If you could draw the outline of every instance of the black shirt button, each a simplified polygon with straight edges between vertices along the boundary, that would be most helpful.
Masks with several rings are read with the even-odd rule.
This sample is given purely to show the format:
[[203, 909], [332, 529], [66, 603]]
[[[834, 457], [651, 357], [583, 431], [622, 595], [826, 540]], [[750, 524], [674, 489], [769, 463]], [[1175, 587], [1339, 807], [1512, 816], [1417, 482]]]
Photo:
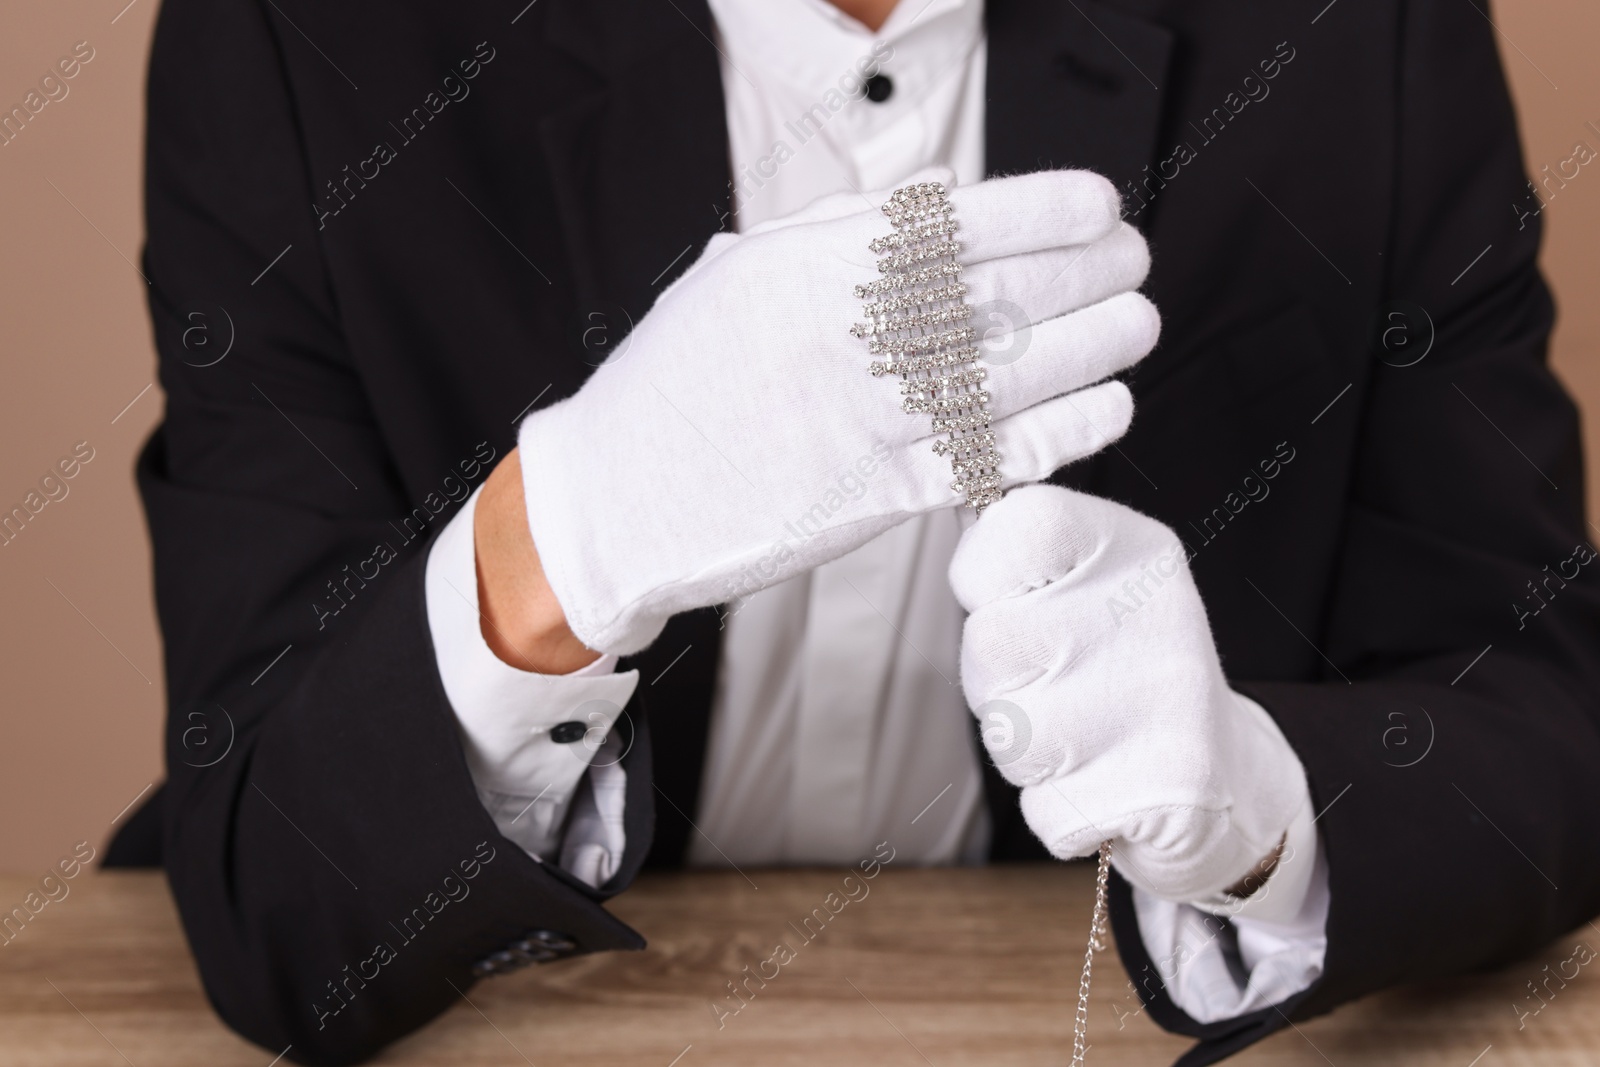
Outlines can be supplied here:
[[551, 728], [549, 737], [552, 741], [559, 744], [568, 744], [577, 742], [583, 739], [588, 728], [584, 723], [576, 721], [566, 721], [558, 724]]
[[866, 97], [874, 103], [881, 103], [887, 101], [893, 93], [893, 81], [885, 75], [880, 73], [873, 76], [865, 81]]

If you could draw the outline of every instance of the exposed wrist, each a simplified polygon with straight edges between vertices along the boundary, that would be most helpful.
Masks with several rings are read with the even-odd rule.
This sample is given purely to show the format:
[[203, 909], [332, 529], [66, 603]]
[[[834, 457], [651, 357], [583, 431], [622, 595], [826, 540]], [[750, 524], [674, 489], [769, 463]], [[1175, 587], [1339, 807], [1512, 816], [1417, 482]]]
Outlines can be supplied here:
[[476, 508], [474, 534], [481, 630], [486, 643], [500, 660], [525, 671], [547, 674], [566, 674], [594, 662], [600, 654], [582, 644], [568, 626], [564, 611], [545, 577], [527, 522], [518, 450], [513, 449], [488, 476]]

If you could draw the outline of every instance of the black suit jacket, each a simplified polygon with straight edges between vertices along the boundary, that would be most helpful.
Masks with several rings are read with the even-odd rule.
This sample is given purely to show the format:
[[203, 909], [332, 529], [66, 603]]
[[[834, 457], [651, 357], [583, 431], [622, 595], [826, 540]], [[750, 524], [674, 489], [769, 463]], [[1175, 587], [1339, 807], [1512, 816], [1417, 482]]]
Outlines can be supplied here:
[[[730, 172], [718, 64], [703, 0], [459, 0], [455, 3], [166, 0], [151, 57], [146, 265], [168, 409], [137, 468], [152, 531], [171, 709], [166, 788], [118, 845], [119, 857], [161, 854], [212, 1003], [246, 1037], [310, 1063], [356, 1062], [445, 1009], [480, 961], [537, 929], [556, 932], [524, 955], [637, 948], [644, 940], [601, 906], [647, 861], [677, 861], [695, 802], [720, 630], [712, 610], [680, 617], [638, 662], [650, 678], [630, 708], [629, 847], [620, 874], [594, 891], [505, 842], [476, 798], [430, 648], [421, 580], [428, 537], [511, 443], [519, 415], [576, 391], [604, 350], [727, 222]], [[1133, 927], [1126, 885], [1114, 897], [1119, 947], [1158, 1022], [1204, 1039], [1185, 1061], [1208, 1063], [1285, 1025], [1384, 986], [1507, 961], [1600, 910], [1597, 789], [1600, 604], [1585, 531], [1577, 415], [1544, 363], [1553, 307], [1534, 266], [1539, 235], [1489, 23], [1460, 0], [1265, 3], [1248, 0], [990, 0], [987, 159], [991, 173], [1090, 167], [1116, 179], [1155, 253], [1149, 289], [1165, 318], [1163, 344], [1132, 376], [1139, 416], [1123, 442], [1060, 477], [1161, 518], [1187, 539], [1228, 675], [1274, 714], [1308, 770], [1332, 878], [1326, 973], [1281, 1007], [1203, 1027], [1173, 1007]], [[995, 780], [996, 856], [1028, 851], [1014, 796]]]

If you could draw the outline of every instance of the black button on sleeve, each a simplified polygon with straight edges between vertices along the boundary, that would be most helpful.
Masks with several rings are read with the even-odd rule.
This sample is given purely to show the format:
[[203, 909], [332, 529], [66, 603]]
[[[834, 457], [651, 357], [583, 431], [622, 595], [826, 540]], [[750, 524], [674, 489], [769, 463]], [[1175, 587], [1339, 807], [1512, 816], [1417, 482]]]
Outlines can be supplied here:
[[582, 740], [588, 729], [584, 723], [576, 721], [566, 721], [558, 724], [551, 728], [549, 737], [552, 741], [559, 744], [569, 744]]

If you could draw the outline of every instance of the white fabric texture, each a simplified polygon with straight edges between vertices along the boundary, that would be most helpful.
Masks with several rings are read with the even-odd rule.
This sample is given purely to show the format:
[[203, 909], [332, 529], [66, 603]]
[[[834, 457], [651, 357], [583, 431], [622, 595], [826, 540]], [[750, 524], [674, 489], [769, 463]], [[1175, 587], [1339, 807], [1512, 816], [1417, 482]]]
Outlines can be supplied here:
[[[914, 518], [841, 559], [739, 601], [726, 623], [708, 753], [690, 861], [703, 864], [853, 861], [860, 854], [848, 834], [832, 845], [804, 826], [826, 788], [831, 829], [848, 810], [872, 842], [892, 836], [900, 855], [917, 864], [979, 861], [986, 847], [981, 779], [957, 679], [961, 612], [944, 576], [964, 514], [945, 510]], [[710, 0], [718, 25], [737, 214], [729, 224], [742, 230], [793, 212], [827, 191], [891, 187], [924, 165], [944, 164], [967, 186], [983, 177], [985, 54], [980, 0], [902, 3], [876, 36], [821, 0]], [[466, 536], [441, 536], [428, 563], [428, 613], [445, 688], [468, 736], [470, 768], [498, 828], [537, 857], [561, 853], [563, 867], [594, 885], [621, 859], [623, 792], [591, 783], [619, 768], [607, 754], [577, 784], [525, 764], [533, 729], [569, 719], [566, 711], [592, 698], [585, 675], [612, 670], [614, 656], [560, 679], [523, 673], [498, 661], [483, 642], [476, 612], [471, 503], [450, 523]], [[1259, 922], [1243, 910], [1212, 944], [1242, 956], [1250, 967], [1249, 987], [1175, 949], [1174, 931], [1205, 918], [1197, 909], [1134, 891], [1142, 938], [1179, 1007], [1203, 1022], [1239, 1013], [1246, 987], [1271, 1004], [1299, 990], [1321, 972], [1327, 897], [1327, 871], [1319, 861], [1304, 890], [1303, 925]], [[882, 104], [830, 94], [879, 69], [894, 79], [895, 92]], [[1251, 901], [1293, 902], [1286, 863]], [[893, 645], [861, 640], [868, 597], [874, 620], [905, 635]], [[828, 702], [805, 688], [818, 677], [853, 699]], [[630, 672], [604, 699], [624, 705], [638, 678]], [[1283, 982], [1257, 978], [1255, 961], [1271, 958]], [[472, 612], [458, 611], [463, 597], [436, 578], [436, 569], [473, 598]], [[538, 811], [545, 833], [518, 831]], [[781, 142], [790, 157], [775, 165], [774, 148]], [[870, 737], [870, 758], [862, 759], [861, 738]], [[915, 553], [902, 550], [916, 527]], [[824, 777], [836, 761], [846, 772]]]
[[587, 753], [592, 757], [588, 773], [581, 781], [571, 807], [568, 824], [561, 843], [560, 866], [588, 884], [598, 887], [615, 875], [626, 845], [624, 822], [627, 774], [620, 761], [627, 753], [619, 734], [611, 730], [597, 748]]
[[1114, 863], [1129, 883], [1175, 903], [1209, 898], [1238, 882], [1279, 846], [1295, 816], [1310, 806], [1309, 789], [1299, 759], [1267, 712], [1230, 688], [1222, 672], [1201, 599], [1187, 567], [1186, 549], [1169, 528], [1120, 504], [1055, 486], [1035, 485], [1013, 490], [965, 534], [949, 569], [952, 588], [968, 612], [962, 651], [962, 681], [969, 702], [986, 726], [983, 739], [1002, 775], [1022, 788], [1021, 805], [1029, 825], [1054, 856], [1090, 856], [1104, 839], [1112, 839]]
[[[968, 514], [942, 509], [907, 521], [850, 553], [729, 606], [696, 821], [703, 832], [690, 838], [689, 861], [698, 866], [853, 863], [882, 840], [893, 840], [899, 862], [924, 865], [982, 862], [990, 839], [982, 776], [965, 701], [956, 683], [962, 613], [943, 576]], [[983, 180], [984, 57], [981, 4], [943, 0], [902, 6], [876, 36], [827, 3], [710, 1], [718, 25], [734, 187], [733, 229], [745, 230], [798, 210], [822, 191], [895, 187], [922, 166], [948, 165], [961, 186]], [[894, 91], [886, 101], [865, 100], [861, 80], [882, 71], [893, 76]], [[861, 491], [857, 478], [842, 479], [838, 507]]]
[[852, 864], [884, 839], [894, 842], [898, 861], [913, 864], [978, 863], [987, 852], [988, 832], [982, 777], [965, 702], [956, 684], [961, 612], [941, 575], [961, 534], [959, 514], [943, 511], [904, 523], [848, 555], [756, 595], [733, 609], [723, 641], [724, 668], [716, 695], [697, 820], [703, 833], [692, 838], [689, 859], [696, 865]]
[[[1282, 1001], [1311, 985], [1322, 973], [1327, 948], [1326, 925], [1330, 900], [1326, 863], [1309, 808], [1299, 810], [1289, 829], [1285, 850], [1272, 877], [1250, 898], [1207, 909], [1162, 900], [1134, 887], [1133, 900], [1143, 942], [1153, 964], [1175, 1002], [1200, 1023], [1210, 1023], [1236, 1017]], [[1241, 983], [1237, 975], [1242, 970], [1247, 979]]]
[[[957, 504], [948, 460], [933, 453], [929, 420], [906, 416], [895, 385], [867, 377], [865, 345], [847, 332], [860, 311], [849, 287], [878, 275], [869, 242], [889, 230], [875, 205], [888, 197], [887, 189], [863, 199], [854, 192], [825, 198], [783, 224], [767, 223], [741, 236], [722, 234], [639, 322], [615, 358], [595, 371], [576, 395], [527, 416], [518, 437], [530, 528], [548, 581], [578, 638], [595, 650], [626, 655], [651, 643], [673, 613], [735, 600], [845, 554], [912, 516]], [[1012, 330], [1030, 329], [1027, 357], [988, 369], [1003, 476], [1013, 484], [1038, 478], [1101, 447], [1128, 424], [1132, 399], [1118, 381], [1086, 388], [1142, 358], [1155, 343], [1160, 323], [1150, 302], [1130, 288], [1142, 283], [1149, 261], [1142, 240], [1119, 221], [1120, 203], [1109, 181], [1083, 172], [1041, 172], [953, 189], [971, 305], [1000, 300], [1024, 310], [997, 330], [1008, 347]], [[853, 504], [834, 513], [827, 502], [840, 476], [872, 462], [880, 470]], [[1084, 246], [1104, 239], [1103, 251], [1084, 255]], [[1039, 290], [1040, 275], [1060, 280]]]

